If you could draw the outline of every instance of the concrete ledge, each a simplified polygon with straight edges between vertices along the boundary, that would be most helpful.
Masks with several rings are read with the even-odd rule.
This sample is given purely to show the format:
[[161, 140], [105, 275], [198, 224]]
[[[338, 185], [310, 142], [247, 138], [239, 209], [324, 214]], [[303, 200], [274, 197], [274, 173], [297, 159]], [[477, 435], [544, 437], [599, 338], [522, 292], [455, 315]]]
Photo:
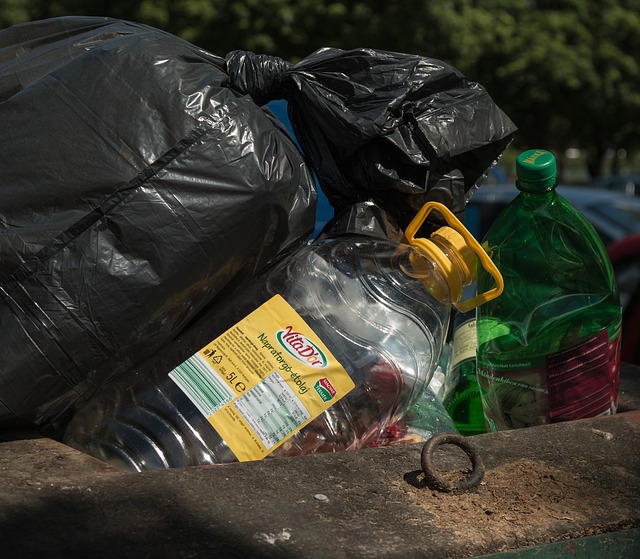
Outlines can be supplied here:
[[[2, 558], [169, 557], [356, 558], [469, 558], [601, 534], [624, 537], [637, 534], [640, 527], [640, 413], [624, 392], [638, 393], [638, 369], [631, 368], [633, 375], [625, 381], [620, 407], [627, 410], [613, 416], [500, 433], [485, 434], [471, 438], [488, 468], [482, 485], [474, 492], [457, 495], [439, 493], [424, 487], [420, 465], [421, 444], [212, 467], [203, 467], [138, 474], [121, 473], [60, 443], [28, 433], [4, 433], [0, 439], [0, 546]], [[451, 446], [438, 456], [440, 468], [454, 473], [467, 467]], [[632, 544], [628, 557], [640, 556], [640, 545]]]

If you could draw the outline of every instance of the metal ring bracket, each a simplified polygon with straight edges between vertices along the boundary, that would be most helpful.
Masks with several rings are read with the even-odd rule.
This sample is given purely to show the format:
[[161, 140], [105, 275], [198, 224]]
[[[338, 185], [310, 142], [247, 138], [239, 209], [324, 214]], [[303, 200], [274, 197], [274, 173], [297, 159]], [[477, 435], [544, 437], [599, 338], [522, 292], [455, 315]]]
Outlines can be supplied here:
[[[444, 492], [463, 491], [467, 491], [478, 486], [482, 480], [485, 472], [484, 464], [475, 447], [466, 439], [461, 435], [453, 433], [440, 433], [430, 438], [425, 444], [422, 450], [421, 457], [421, 464], [425, 475], [425, 479], [427, 486]], [[445, 444], [452, 444], [462, 449], [471, 461], [472, 469], [470, 475], [455, 483], [444, 478], [438, 472], [432, 465], [433, 455], [436, 449]]]

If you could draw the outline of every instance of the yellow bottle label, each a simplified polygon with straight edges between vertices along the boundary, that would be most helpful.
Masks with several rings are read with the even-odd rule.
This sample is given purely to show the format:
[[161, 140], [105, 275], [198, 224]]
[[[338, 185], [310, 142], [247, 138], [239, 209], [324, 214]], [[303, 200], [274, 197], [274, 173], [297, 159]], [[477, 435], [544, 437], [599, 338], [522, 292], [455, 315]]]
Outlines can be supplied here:
[[354, 388], [352, 379], [319, 338], [282, 296], [276, 295], [173, 370], [169, 375], [204, 415], [241, 462], [263, 458]]

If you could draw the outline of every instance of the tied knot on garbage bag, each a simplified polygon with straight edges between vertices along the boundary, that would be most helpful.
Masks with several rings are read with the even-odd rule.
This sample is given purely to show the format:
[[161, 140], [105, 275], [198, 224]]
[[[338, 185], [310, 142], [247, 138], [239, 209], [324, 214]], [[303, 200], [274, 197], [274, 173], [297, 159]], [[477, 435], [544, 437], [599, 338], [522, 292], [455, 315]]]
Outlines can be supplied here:
[[264, 105], [273, 100], [283, 99], [287, 98], [283, 85], [286, 74], [292, 64], [278, 57], [238, 50], [230, 53], [226, 56], [226, 70], [229, 76], [229, 86], [241, 92], [250, 95], [256, 104]]
[[[203, 309], [216, 304], [282, 252], [311, 238], [315, 222], [318, 183], [337, 212], [348, 211], [353, 204], [373, 200], [403, 229], [427, 200], [441, 201], [461, 218], [468, 198], [510, 142], [517, 129], [480, 84], [469, 82], [451, 65], [427, 57], [367, 49], [322, 48], [295, 64], [268, 56], [233, 51], [225, 58], [209, 53], [173, 35], [145, 25], [102, 17], [61, 17], [0, 29], [0, 129], [0, 312], [0, 345], [4, 359], [0, 373], [0, 425], [14, 418], [46, 425], [115, 377], [126, 374], [180, 334]], [[299, 148], [264, 102], [284, 96]]]

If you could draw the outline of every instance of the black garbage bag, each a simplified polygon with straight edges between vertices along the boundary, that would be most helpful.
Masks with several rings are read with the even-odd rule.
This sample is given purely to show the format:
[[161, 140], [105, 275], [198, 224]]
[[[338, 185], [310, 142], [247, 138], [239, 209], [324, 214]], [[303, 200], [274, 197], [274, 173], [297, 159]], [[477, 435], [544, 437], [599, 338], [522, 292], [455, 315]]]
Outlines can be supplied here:
[[0, 295], [0, 424], [14, 415], [39, 424], [53, 420], [75, 400], [152, 353], [222, 291], [248, 277], [288, 244], [307, 238], [314, 228], [316, 195], [312, 174], [284, 127], [246, 95], [229, 88], [225, 61], [170, 35], [141, 25], [98, 18], [62, 18], [14, 27], [0, 32]]
[[[352, 204], [373, 199], [395, 218], [404, 229], [426, 202], [431, 200], [443, 203], [460, 218], [473, 190], [503, 153], [516, 131], [515, 125], [495, 103], [482, 85], [469, 81], [454, 67], [434, 58], [362, 48], [347, 51], [324, 47], [291, 67], [277, 83], [289, 101], [289, 114], [296, 136], [318, 176], [321, 187], [338, 213]], [[240, 68], [252, 67], [245, 60], [253, 55], [239, 51], [228, 56], [230, 74], [234, 72], [239, 59], [246, 63]], [[247, 74], [247, 82], [256, 83], [252, 72]]]
[[77, 401], [120, 373], [132, 370], [174, 337], [205, 307], [222, 298], [288, 246], [306, 240], [313, 229], [316, 196], [311, 174], [288, 134], [262, 106], [271, 99], [287, 98], [293, 129], [332, 204], [338, 211], [362, 200], [374, 199], [404, 226], [427, 199], [442, 201], [460, 216], [471, 192], [511, 140], [516, 128], [480, 85], [467, 82], [457, 70], [437, 60], [383, 51], [322, 49], [294, 66], [277, 58], [235, 51], [223, 59], [149, 26], [105, 18], [56, 18], [0, 30], [0, 252], [0, 426], [15, 417], [42, 424], [50, 423]]

